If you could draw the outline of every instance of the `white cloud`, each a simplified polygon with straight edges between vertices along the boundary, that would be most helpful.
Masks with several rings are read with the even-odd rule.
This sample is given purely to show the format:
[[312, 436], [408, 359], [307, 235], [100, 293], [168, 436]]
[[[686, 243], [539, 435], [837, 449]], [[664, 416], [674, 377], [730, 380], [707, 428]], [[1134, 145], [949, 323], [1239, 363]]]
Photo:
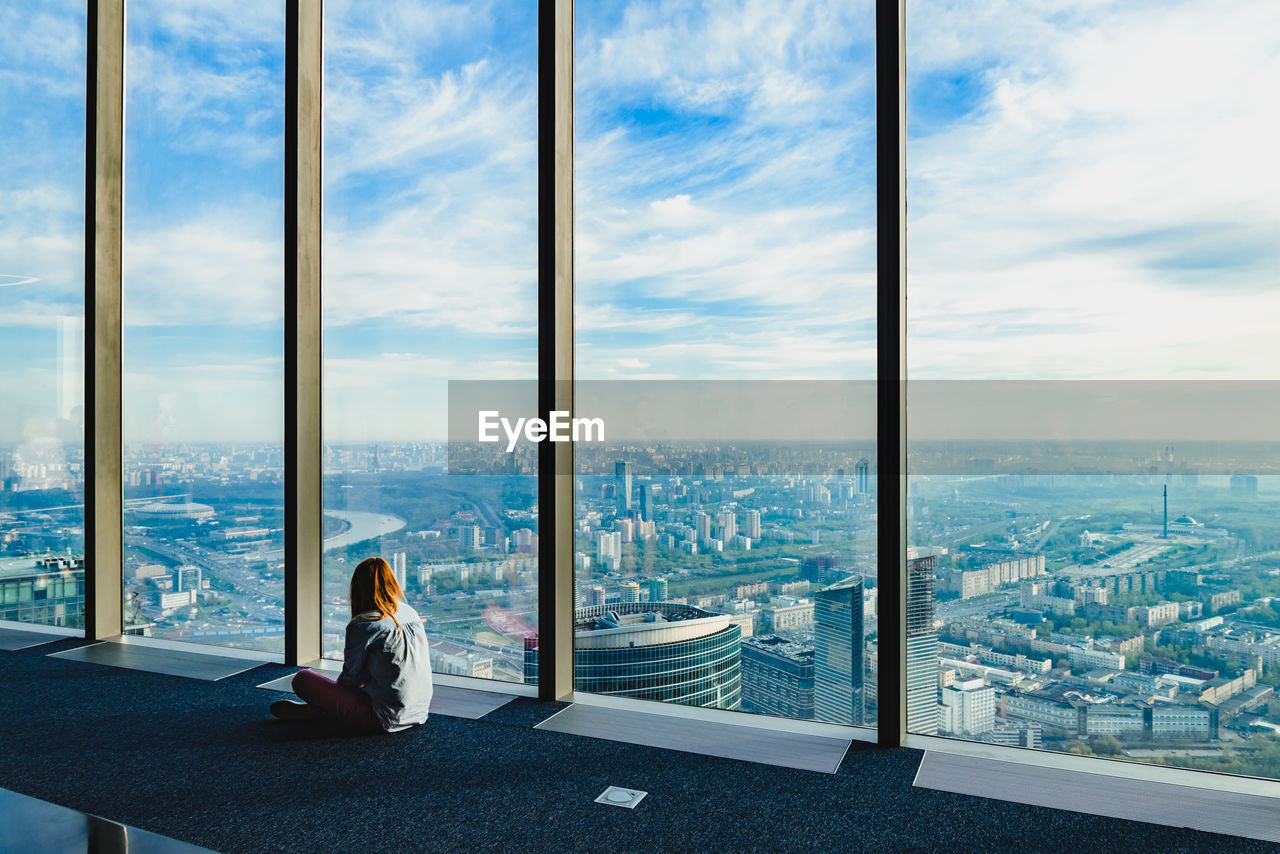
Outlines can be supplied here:
[[853, 42], [868, 43], [873, 39], [871, 4], [865, 0], [716, 0], [699, 4], [668, 0], [661, 2], [629, 3], [616, 25], [602, 32], [580, 9], [577, 76], [584, 93], [592, 88], [635, 87], [660, 100], [702, 108], [740, 103], [759, 116], [780, 119], [848, 82], [848, 78], [833, 78], [822, 74], [838, 64]]
[[917, 4], [908, 28], [913, 85], [928, 86], [924, 73], [957, 74], [977, 67], [987, 94], [974, 111], [909, 143], [909, 356], [914, 377], [1270, 377], [1280, 268], [1280, 184], [1271, 149], [1280, 135], [1280, 122], [1270, 104], [1280, 83], [1280, 18], [1274, 3], [1240, 0], [1232, 3], [1133, 3]]
[[617, 20], [578, 11], [575, 266], [579, 375], [640, 378], [629, 360], [642, 358], [648, 378], [845, 377], [871, 375], [875, 360], [852, 338], [875, 339], [867, 314], [874, 309], [874, 153], [872, 145], [871, 4], [765, 0], [692, 4], [665, 2], [631, 3]]
[[279, 229], [262, 227], [274, 218], [226, 210], [163, 229], [127, 230], [123, 254], [123, 292], [125, 324], [129, 326], [176, 325], [242, 325], [283, 323], [283, 239]]
[[[492, 337], [494, 358], [535, 344], [537, 319], [536, 74], [532, 54], [518, 58], [494, 45], [501, 23], [489, 7], [442, 3], [415, 11], [402, 6], [345, 6], [330, 14], [329, 27], [337, 40], [327, 68], [325, 112], [326, 248], [325, 285], [326, 324], [337, 327], [384, 319], [393, 325]], [[471, 58], [442, 66], [433, 54], [433, 46], [447, 41]]]

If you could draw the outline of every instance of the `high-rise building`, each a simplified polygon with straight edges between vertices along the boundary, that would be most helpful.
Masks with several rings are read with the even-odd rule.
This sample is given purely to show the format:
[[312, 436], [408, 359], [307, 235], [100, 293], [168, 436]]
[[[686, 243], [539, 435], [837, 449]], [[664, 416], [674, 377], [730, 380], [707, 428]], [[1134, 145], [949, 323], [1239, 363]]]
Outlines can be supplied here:
[[761, 515], [759, 511], [754, 509], [748, 509], [745, 514], [744, 529], [743, 534], [754, 541], [761, 539]]
[[716, 538], [728, 542], [732, 540], [737, 534], [737, 528], [736, 515], [730, 510], [724, 510], [717, 517]]
[[192, 590], [199, 591], [203, 585], [203, 573], [200, 567], [192, 565], [186, 565], [175, 568], [173, 572], [173, 588], [175, 592]]
[[461, 548], [468, 549], [472, 549], [480, 547], [483, 541], [483, 534], [482, 530], [479, 526], [469, 525], [464, 525], [459, 527], [459, 540]]
[[980, 735], [995, 728], [994, 716], [995, 706], [994, 689], [986, 685], [982, 678], [974, 678], [956, 682], [941, 691], [942, 716], [945, 723], [943, 727], [949, 734], [964, 736]]
[[906, 599], [906, 661], [907, 725], [910, 732], [919, 734], [936, 735], [938, 730], [938, 639], [934, 625], [934, 576], [936, 556], [927, 556], [908, 561]]
[[[714, 613], [690, 606], [667, 603], [634, 603], [587, 607], [575, 610], [575, 686], [578, 691], [679, 703], [686, 705], [736, 710], [741, 707], [741, 628], [730, 615]], [[535, 682], [538, 670], [537, 645], [525, 644], [525, 682]]]
[[635, 541], [635, 524], [633, 520], [628, 518], [623, 518], [615, 520], [614, 527], [615, 531], [621, 534], [621, 542], [626, 545]]
[[649, 583], [649, 600], [652, 602], [659, 602], [666, 601], [668, 597], [668, 584], [665, 578], [652, 578]]
[[855, 466], [855, 479], [856, 491], [860, 494], [867, 494], [869, 491], [869, 462], [865, 457], [859, 459]]
[[628, 461], [617, 461], [615, 465], [617, 512], [619, 516], [629, 515], [631, 510], [631, 495], [633, 471], [632, 463]]
[[640, 588], [638, 583], [634, 581], [629, 581], [620, 583], [621, 602], [625, 604], [640, 603]]
[[863, 679], [863, 577], [854, 575], [814, 595], [814, 717], [818, 720], [844, 724], [862, 725], [865, 721]]
[[34, 561], [29, 566], [22, 566], [16, 561], [0, 568], [0, 620], [70, 627], [82, 627], [84, 623], [85, 565], [83, 558], [47, 558]]
[[606, 599], [606, 592], [604, 588], [599, 586], [594, 586], [586, 588], [584, 595], [584, 605], [588, 607], [597, 606], [604, 606]]
[[622, 535], [620, 531], [599, 533], [597, 540], [597, 562], [608, 571], [616, 570], [620, 562], [622, 551]]
[[813, 641], [793, 641], [777, 636], [762, 636], [742, 639], [741, 654], [742, 708], [746, 711], [798, 719], [814, 719], [815, 670]]
[[700, 511], [695, 514], [695, 534], [697, 543], [701, 543], [711, 538], [711, 520], [709, 514]]
[[646, 521], [652, 522], [654, 518], [653, 511], [653, 488], [651, 484], [646, 483], [639, 486], [639, 501], [641, 518]]

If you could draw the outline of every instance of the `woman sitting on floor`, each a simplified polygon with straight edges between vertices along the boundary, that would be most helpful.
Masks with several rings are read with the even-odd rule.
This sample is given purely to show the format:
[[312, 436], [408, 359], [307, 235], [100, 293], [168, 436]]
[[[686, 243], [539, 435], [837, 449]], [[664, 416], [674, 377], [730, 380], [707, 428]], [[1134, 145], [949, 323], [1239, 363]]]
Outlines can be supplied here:
[[403, 592], [389, 564], [378, 556], [361, 561], [351, 577], [349, 594], [353, 619], [347, 624], [343, 669], [336, 682], [308, 669], [298, 672], [292, 680], [292, 690], [303, 702], [283, 700], [272, 703], [270, 710], [275, 717], [289, 719], [328, 717], [363, 730], [385, 732], [403, 730], [426, 721], [433, 690], [431, 667], [424, 624], [417, 612], [404, 601]]

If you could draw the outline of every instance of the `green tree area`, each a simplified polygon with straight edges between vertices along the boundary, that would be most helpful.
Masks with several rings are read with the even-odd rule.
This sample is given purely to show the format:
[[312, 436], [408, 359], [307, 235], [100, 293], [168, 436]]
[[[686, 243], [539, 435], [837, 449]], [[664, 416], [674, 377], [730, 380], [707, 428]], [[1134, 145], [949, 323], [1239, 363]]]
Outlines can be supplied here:
[[1137, 622], [1118, 624], [1108, 620], [1100, 621], [1090, 621], [1083, 617], [1049, 614], [1037, 628], [1038, 635], [1045, 638], [1052, 632], [1093, 637], [1108, 637], [1129, 638], [1142, 633], [1142, 628]]
[[1238, 576], [1236, 582], [1241, 592], [1243, 601], [1248, 602], [1261, 598], [1280, 597], [1280, 574], [1276, 575], [1267, 574], [1267, 569], [1275, 570], [1275, 566], [1265, 568], [1257, 568], [1250, 572], [1242, 573]]
[[1172, 569], [1213, 565], [1235, 555], [1236, 545], [1230, 542], [1217, 541], [1196, 546], [1186, 545], [1179, 545], [1140, 564], [1140, 569]]
[[[745, 572], [727, 575], [694, 579], [677, 582], [669, 582], [669, 594], [674, 597], [691, 597], [699, 595], [727, 593], [736, 585], [771, 581], [777, 579], [795, 577], [796, 568], [779, 568], [770, 570], [757, 569]], [[756, 597], [756, 601], [763, 601], [764, 597]]]
[[1160, 757], [1154, 761], [1158, 764], [1224, 773], [1280, 779], [1280, 738], [1271, 735], [1260, 734], [1251, 736], [1249, 741], [1241, 745], [1224, 747], [1221, 757], [1192, 757], [1175, 755]]
[[1198, 652], [1189, 647], [1157, 646], [1152, 651], [1152, 655], [1158, 658], [1165, 658], [1195, 667], [1210, 670], [1216, 670], [1225, 673], [1236, 671], [1244, 666], [1244, 662], [1239, 659], [1224, 659]]
[[1240, 615], [1247, 618], [1249, 622], [1253, 622], [1273, 626], [1280, 628], [1280, 612], [1272, 605], [1261, 605], [1253, 607], [1246, 615]]

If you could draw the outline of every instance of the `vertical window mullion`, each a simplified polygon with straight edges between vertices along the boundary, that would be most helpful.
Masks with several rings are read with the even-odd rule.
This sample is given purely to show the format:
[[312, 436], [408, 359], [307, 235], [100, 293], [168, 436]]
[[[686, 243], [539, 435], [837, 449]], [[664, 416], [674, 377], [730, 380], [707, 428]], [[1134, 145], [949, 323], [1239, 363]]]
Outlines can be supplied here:
[[[572, 190], [572, 38], [573, 0], [539, 0], [538, 113], [538, 247], [539, 307], [538, 347], [539, 409], [545, 420], [551, 410], [572, 411], [573, 345]], [[572, 443], [543, 443], [539, 447], [539, 694], [542, 699], [555, 700], [566, 698], [573, 690], [573, 527], [574, 513]]]
[[904, 41], [905, 0], [876, 0], [877, 235], [877, 446], [878, 578], [880, 609], [878, 621], [878, 710], [879, 744], [892, 747], [900, 745], [905, 732], [905, 614], [906, 500], [905, 247], [905, 74]]
[[85, 419], [84, 446], [86, 575], [85, 580], [85, 637], [96, 640], [120, 636], [123, 626], [122, 590], [123, 572], [122, 421], [122, 316], [121, 312], [124, 94], [124, 0], [92, 0], [88, 3], [86, 116], [85, 273]]
[[286, 14], [285, 222], [285, 657], [288, 664], [307, 664], [321, 657], [322, 524], [321, 323], [321, 186], [322, 0], [288, 0]]

